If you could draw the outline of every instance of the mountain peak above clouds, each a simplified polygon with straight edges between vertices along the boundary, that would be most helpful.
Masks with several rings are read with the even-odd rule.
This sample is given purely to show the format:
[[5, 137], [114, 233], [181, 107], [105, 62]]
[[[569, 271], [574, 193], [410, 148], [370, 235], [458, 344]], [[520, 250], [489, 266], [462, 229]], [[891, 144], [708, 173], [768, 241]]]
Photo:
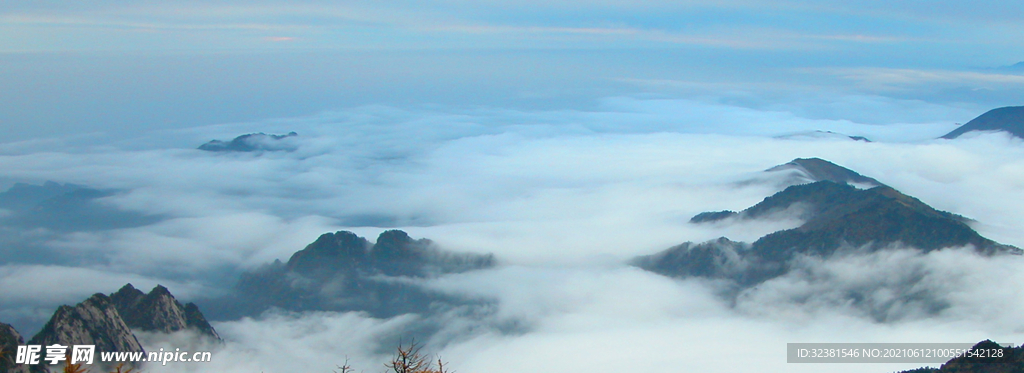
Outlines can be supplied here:
[[381, 233], [373, 244], [351, 232], [343, 231], [325, 233], [301, 250], [294, 253], [286, 263], [277, 261], [241, 275], [232, 299], [222, 300], [216, 314], [229, 317], [257, 315], [270, 308], [298, 311], [313, 310], [336, 311], [365, 311], [375, 316], [388, 317], [405, 313], [421, 313], [445, 304], [457, 304], [461, 301], [422, 288], [409, 281], [493, 267], [496, 263], [492, 254], [455, 253], [444, 250], [428, 239], [414, 239], [402, 230], [388, 230]]
[[[736, 242], [723, 238], [702, 243], [688, 242], [655, 254], [636, 258], [632, 264], [651, 271], [674, 277], [706, 277], [732, 280], [743, 286], [750, 286], [786, 274], [799, 257], [808, 256], [827, 259], [841, 251], [858, 250], [869, 253], [903, 247], [913, 248], [926, 252], [953, 247], [973, 247], [976, 253], [983, 255], [1014, 254], [1020, 255], [1022, 251], [1016, 247], [1000, 244], [980, 235], [967, 224], [970, 220], [958, 215], [935, 209], [919, 200], [852, 171], [817, 158], [797, 160], [768, 170], [797, 169], [810, 179], [823, 179], [807, 184], [793, 185], [738, 213], [727, 211], [700, 213], [690, 223], [698, 224], [723, 220], [732, 217], [744, 219], [771, 219], [783, 215], [804, 220], [799, 227], [770, 233], [749, 244]], [[878, 184], [871, 189], [858, 189], [850, 182]]]
[[812, 131], [805, 131], [776, 136], [776, 138], [783, 139], [825, 139], [848, 140], [868, 142], [872, 142], [871, 140], [863, 136], [853, 136], [831, 131], [819, 130]]
[[216, 140], [212, 140], [198, 147], [199, 150], [215, 152], [250, 152], [273, 151], [295, 151], [299, 146], [291, 140], [299, 136], [295, 131], [284, 135], [265, 134], [261, 132], [241, 135], [229, 141]]
[[864, 176], [854, 171], [831, 162], [820, 158], [798, 158], [789, 162], [769, 168], [765, 172], [795, 172], [797, 178], [803, 178], [805, 183], [823, 181], [831, 181], [837, 183], [871, 186], [870, 187], [885, 185], [872, 178]]
[[[764, 175], [779, 176], [783, 177], [780, 184], [790, 186], [827, 181], [839, 184], [868, 188], [885, 185], [873, 178], [862, 175], [854, 171], [831, 162], [820, 158], [798, 158], [788, 162], [764, 170]], [[699, 223], [719, 221], [734, 217], [745, 219], [755, 219], [767, 214], [782, 211], [776, 206], [759, 204], [738, 213], [730, 210], [703, 212], [691, 218], [690, 223]]]
[[204, 336], [219, 340], [219, 336], [195, 305], [191, 303], [184, 305], [177, 301], [167, 288], [161, 285], [157, 285], [147, 294], [128, 284], [109, 296], [126, 324], [134, 330], [148, 331], [168, 333], [186, 330], [192, 330]]
[[973, 119], [960, 127], [941, 137], [944, 139], [954, 139], [970, 132], [979, 131], [1002, 131], [1007, 132], [1019, 138], [1024, 138], [1024, 106], [1011, 106], [993, 109]]
[[98, 293], [74, 306], [63, 305], [58, 308], [49, 321], [28, 343], [34, 345], [49, 345], [57, 343], [64, 345], [96, 345], [96, 351], [113, 352], [143, 352], [143, 348], [129, 327], [121, 317], [111, 299], [106, 295]]
[[[157, 285], [148, 295], [127, 284], [115, 293], [108, 295], [97, 293], [75, 306], [61, 305], [40, 331], [28, 341], [28, 345], [45, 345], [60, 344], [65, 346], [80, 345], [94, 345], [97, 352], [145, 352], [134, 331], [144, 331], [168, 333], [189, 329], [204, 337], [210, 337], [219, 342], [220, 338], [193, 302], [182, 307], [165, 286]], [[6, 354], [10, 347], [25, 344], [19, 333], [9, 325], [0, 323], [0, 347]], [[50, 372], [48, 365], [17, 366], [6, 365], [5, 356], [0, 356], [0, 372]]]

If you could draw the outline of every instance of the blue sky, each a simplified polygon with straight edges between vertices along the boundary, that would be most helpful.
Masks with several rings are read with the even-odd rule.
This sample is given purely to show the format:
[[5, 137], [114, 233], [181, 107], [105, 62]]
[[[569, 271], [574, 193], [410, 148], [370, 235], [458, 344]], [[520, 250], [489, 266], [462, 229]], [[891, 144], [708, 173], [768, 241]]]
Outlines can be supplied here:
[[[942, 103], [979, 111], [1024, 100], [1022, 71], [1002, 68], [1024, 60], [1023, 4], [1010, 1], [971, 3], [947, 1], [649, 1], [526, 1], [514, 2], [450, 0], [429, 2], [319, 1], [290, 2], [186, 1], [3, 2], [0, 12], [0, 85], [0, 125], [9, 129], [7, 141], [102, 132], [122, 133], [306, 115], [366, 105], [430, 105], [586, 109], [607, 96], [701, 97], [763, 106], [803, 97], [877, 96]], [[948, 118], [959, 123], [971, 118]]]
[[98, 1], [85, 4], [51, 1], [26, 3], [4, 2], [2, 51], [159, 51], [319, 49], [371, 48], [375, 49], [488, 48], [655, 48], [706, 47], [765, 50], [825, 50], [870, 49], [880, 54], [897, 46], [957, 49], [943, 58], [957, 60], [960, 52], [984, 53], [978, 62], [984, 64], [1020, 58], [999, 50], [1020, 48], [1022, 6], [1017, 2], [997, 1], [970, 4], [947, 1], [717, 1], [670, 1], [632, 2], [612, 0], [591, 2], [579, 1], [433, 1], [429, 2], [315, 1], [292, 2], [272, 1], [245, 2], [233, 1], [197, 2], [192, 1], [132, 2]]

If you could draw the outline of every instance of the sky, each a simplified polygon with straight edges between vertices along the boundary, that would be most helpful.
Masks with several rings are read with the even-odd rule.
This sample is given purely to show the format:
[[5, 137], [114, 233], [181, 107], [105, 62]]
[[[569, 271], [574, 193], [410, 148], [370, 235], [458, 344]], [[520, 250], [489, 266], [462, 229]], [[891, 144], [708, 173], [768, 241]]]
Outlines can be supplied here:
[[[613, 0], [592, 2], [567, 1], [483, 2], [458, 1], [418, 2], [323, 1], [287, 2], [99, 1], [82, 4], [59, 1], [22, 2], [5, 1], [0, 9], [0, 86], [0, 122], [7, 130], [6, 142], [53, 136], [123, 133], [307, 115], [333, 110], [378, 104], [484, 106], [549, 109], [589, 109], [608, 96], [712, 97], [748, 106], [771, 106], [802, 98], [857, 94], [939, 102], [971, 109], [973, 114], [1021, 100], [1021, 70], [1005, 68], [1021, 61], [1020, 4], [1008, 0], [966, 4], [948, 1], [718, 1], [627, 2]], [[821, 108], [813, 115], [838, 118], [840, 108]], [[962, 123], [973, 115], [943, 118]]]
[[[425, 344], [459, 371], [643, 371], [678, 365], [680, 371], [816, 372], [822, 367], [785, 363], [785, 342], [1024, 342], [1024, 327], [1016, 313], [1024, 304], [1024, 262], [1020, 257], [981, 258], [961, 248], [923, 254], [912, 249], [807, 262], [791, 274], [772, 280], [733, 303], [717, 297], [718, 284], [695, 279], [671, 279], [625, 265], [627, 260], [686, 242], [726, 237], [746, 242], [801, 223], [790, 219], [707, 226], [686, 224], [699, 211], [743, 209], [780, 190], [761, 171], [799, 157], [821, 157], [878, 180], [935, 207], [975, 219], [974, 228], [994, 241], [1023, 247], [1024, 151], [1020, 138], [985, 133], [956, 140], [935, 139], [988, 110], [1024, 102], [1024, 57], [1021, 2], [881, 1], [582, 1], [298, 2], [172, 1], [0, 2], [0, 188], [53, 181], [118, 191], [100, 201], [109, 207], [161, 218], [140, 226], [78, 231], [0, 229], [0, 322], [10, 322], [30, 338], [59, 304], [75, 304], [95, 292], [112, 293], [129, 281], [142, 290], [162, 283], [181, 300], [199, 300], [228, 291], [238, 273], [290, 255], [326, 232], [346, 229], [372, 240], [384, 229], [399, 228], [453, 251], [494, 253], [497, 268], [422, 280], [421, 287], [496, 301], [486, 315], [440, 314], [447, 327]], [[357, 370], [377, 371], [387, 356], [385, 343], [423, 320], [419, 314], [379, 320], [360, 313], [278, 313], [213, 323], [227, 343], [215, 348], [215, 362], [161, 369], [198, 372], [332, 370], [348, 357]], [[256, 132], [282, 134], [297, 131], [292, 152], [217, 154], [195, 150], [201, 143]], [[937, 314], [894, 296], [908, 280], [949, 306]], [[844, 298], [845, 291], [867, 289], [892, 318], [881, 323]], [[146, 347], [199, 348], [187, 335], [142, 335]], [[848, 372], [888, 372], [920, 365], [843, 364], [828, 368]], [[816, 131], [871, 138], [867, 143]], [[738, 347], [738, 357], [719, 354]]]

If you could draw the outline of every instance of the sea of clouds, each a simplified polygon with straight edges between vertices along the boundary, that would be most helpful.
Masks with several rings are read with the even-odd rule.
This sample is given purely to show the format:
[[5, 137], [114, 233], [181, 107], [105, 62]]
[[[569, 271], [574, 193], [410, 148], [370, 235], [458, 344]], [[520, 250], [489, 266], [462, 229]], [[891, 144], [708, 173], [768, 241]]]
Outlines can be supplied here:
[[[129, 281], [142, 290], [163, 283], [181, 300], [197, 300], [228, 291], [238, 273], [290, 255], [326, 232], [345, 229], [372, 239], [384, 229], [398, 228], [450, 250], [496, 254], [497, 268], [422, 280], [422, 287], [495, 301], [487, 313], [453, 312], [440, 316], [446, 326], [423, 344], [460, 372], [666, 371], [820, 372], [822, 366], [785, 363], [786, 342], [931, 342], [1024, 341], [1024, 321], [1015, 316], [1024, 304], [1024, 258], [983, 258], [959, 249], [923, 254], [912, 249], [822, 260], [807, 258], [798, 269], [729, 300], [719, 296], [720, 284], [700, 279], [671, 279], [623, 264], [633, 256], [650, 254], [680, 243], [724, 237], [750, 242], [765, 234], [801, 224], [794, 219], [694, 226], [687, 219], [702, 211], [747, 208], [779, 190], [778, 183], [760, 182], [762, 170], [801, 157], [820, 157], [877, 179], [936, 208], [970, 217], [980, 234], [1007, 245], [1024, 246], [1020, 229], [1024, 205], [1024, 142], [1002, 134], [982, 134], [952, 141], [935, 139], [981, 112], [924, 102], [855, 96], [823, 106], [735, 105], [720, 100], [608, 98], [593, 110], [525, 110], [473, 108], [367, 106], [303, 117], [158, 131], [132, 138], [94, 135], [0, 144], [0, 183], [56, 181], [121, 191], [101, 203], [163, 218], [143, 227], [81, 232], [20, 232], [32, 246], [8, 246], [0, 251], [19, 260], [0, 263], [0, 321], [14, 322], [27, 337], [35, 333], [57, 305], [77, 303], [95, 292], [110, 293]], [[214, 321], [227, 344], [215, 347], [214, 362], [146, 367], [147, 371], [242, 372], [330, 371], [347, 360], [358, 371], [381, 371], [393, 345], [422, 316], [406, 315], [380, 321], [358, 313], [269, 313], [254, 319]], [[259, 153], [211, 153], [194, 149], [203, 142], [254, 132], [282, 134], [297, 131], [297, 150]], [[885, 315], [867, 314], [843, 295], [864, 288]], [[841, 372], [885, 372], [917, 366], [845, 364], [826, 367]], [[815, 129], [871, 138], [874, 142], [805, 135]], [[941, 307], [906, 296], [924, 291], [940, 295]], [[186, 345], [174, 339], [148, 342], [153, 346]], [[27, 253], [34, 246], [66, 257]], [[906, 112], [931, 112], [916, 120]]]

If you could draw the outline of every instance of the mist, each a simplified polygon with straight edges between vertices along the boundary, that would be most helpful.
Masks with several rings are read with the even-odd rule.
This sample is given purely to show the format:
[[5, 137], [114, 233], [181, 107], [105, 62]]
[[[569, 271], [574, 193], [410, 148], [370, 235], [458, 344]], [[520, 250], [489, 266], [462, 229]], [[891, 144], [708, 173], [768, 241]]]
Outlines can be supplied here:
[[[330, 371], [347, 360], [356, 370], [379, 371], [397, 342], [426, 319], [445, 326], [421, 343], [460, 371], [645, 371], [669, 366], [681, 371], [818, 371], [821, 366], [784, 363], [786, 342], [962, 342], [1022, 340], [1024, 325], [1015, 314], [1024, 298], [1021, 257], [981, 257], [964, 248], [923, 254], [911, 248], [882, 253], [807, 260], [798, 270], [743, 293], [734, 302], [720, 296], [722, 284], [703, 279], [672, 279], [626, 265], [627, 260], [689, 241], [698, 242], [721, 237], [750, 242], [767, 233], [800, 225], [796, 218], [700, 225], [686, 223], [697, 212], [744, 209], [783, 188], [760, 172], [799, 157], [819, 157], [872, 177], [936, 208], [970, 217], [980, 234], [1002, 243], [1024, 247], [1020, 213], [1024, 207], [1024, 147], [1021, 140], [994, 132], [956, 140], [934, 140], [971, 116], [962, 106], [852, 94], [828, 104], [843, 109], [824, 116], [818, 103], [726, 103], [719, 99], [608, 97], [589, 109], [374, 105], [298, 117], [146, 131], [135, 136], [49, 139], [0, 144], [0, 180], [7, 185], [51, 181], [119, 191], [94, 202], [120, 210], [162, 217], [150, 225], [95, 231], [18, 231], [23, 240], [2, 250], [21, 259], [0, 265], [1, 316], [27, 335], [34, 334], [58, 304], [79, 302], [94, 292], [112, 292], [128, 281], [141, 288], [163, 283], [181, 300], [202, 300], [230, 290], [239, 273], [291, 255], [326, 232], [346, 229], [368, 238], [395, 227], [454, 251], [495, 254], [498, 267], [411, 281], [431, 290], [492, 301], [488, 307], [427, 316], [411, 314], [380, 320], [358, 312], [270, 312], [258, 317], [212, 322], [227, 342], [214, 348], [214, 362], [146, 367], [146, 371]], [[194, 149], [206, 141], [255, 132], [282, 134], [297, 131], [295, 151], [215, 154]], [[855, 372], [906, 370], [918, 366], [836, 364], [829, 370]], [[847, 302], [843, 294], [853, 289], [864, 291], [881, 317]], [[875, 142], [789, 135], [818, 130], [867, 137]], [[920, 290], [938, 295], [926, 302], [903, 296]], [[148, 346], [183, 346], [183, 341], [151, 340]], [[40, 247], [76, 260], [33, 254]], [[905, 113], [909, 106], [930, 113], [916, 118]], [[901, 288], [911, 276], [918, 289]]]

